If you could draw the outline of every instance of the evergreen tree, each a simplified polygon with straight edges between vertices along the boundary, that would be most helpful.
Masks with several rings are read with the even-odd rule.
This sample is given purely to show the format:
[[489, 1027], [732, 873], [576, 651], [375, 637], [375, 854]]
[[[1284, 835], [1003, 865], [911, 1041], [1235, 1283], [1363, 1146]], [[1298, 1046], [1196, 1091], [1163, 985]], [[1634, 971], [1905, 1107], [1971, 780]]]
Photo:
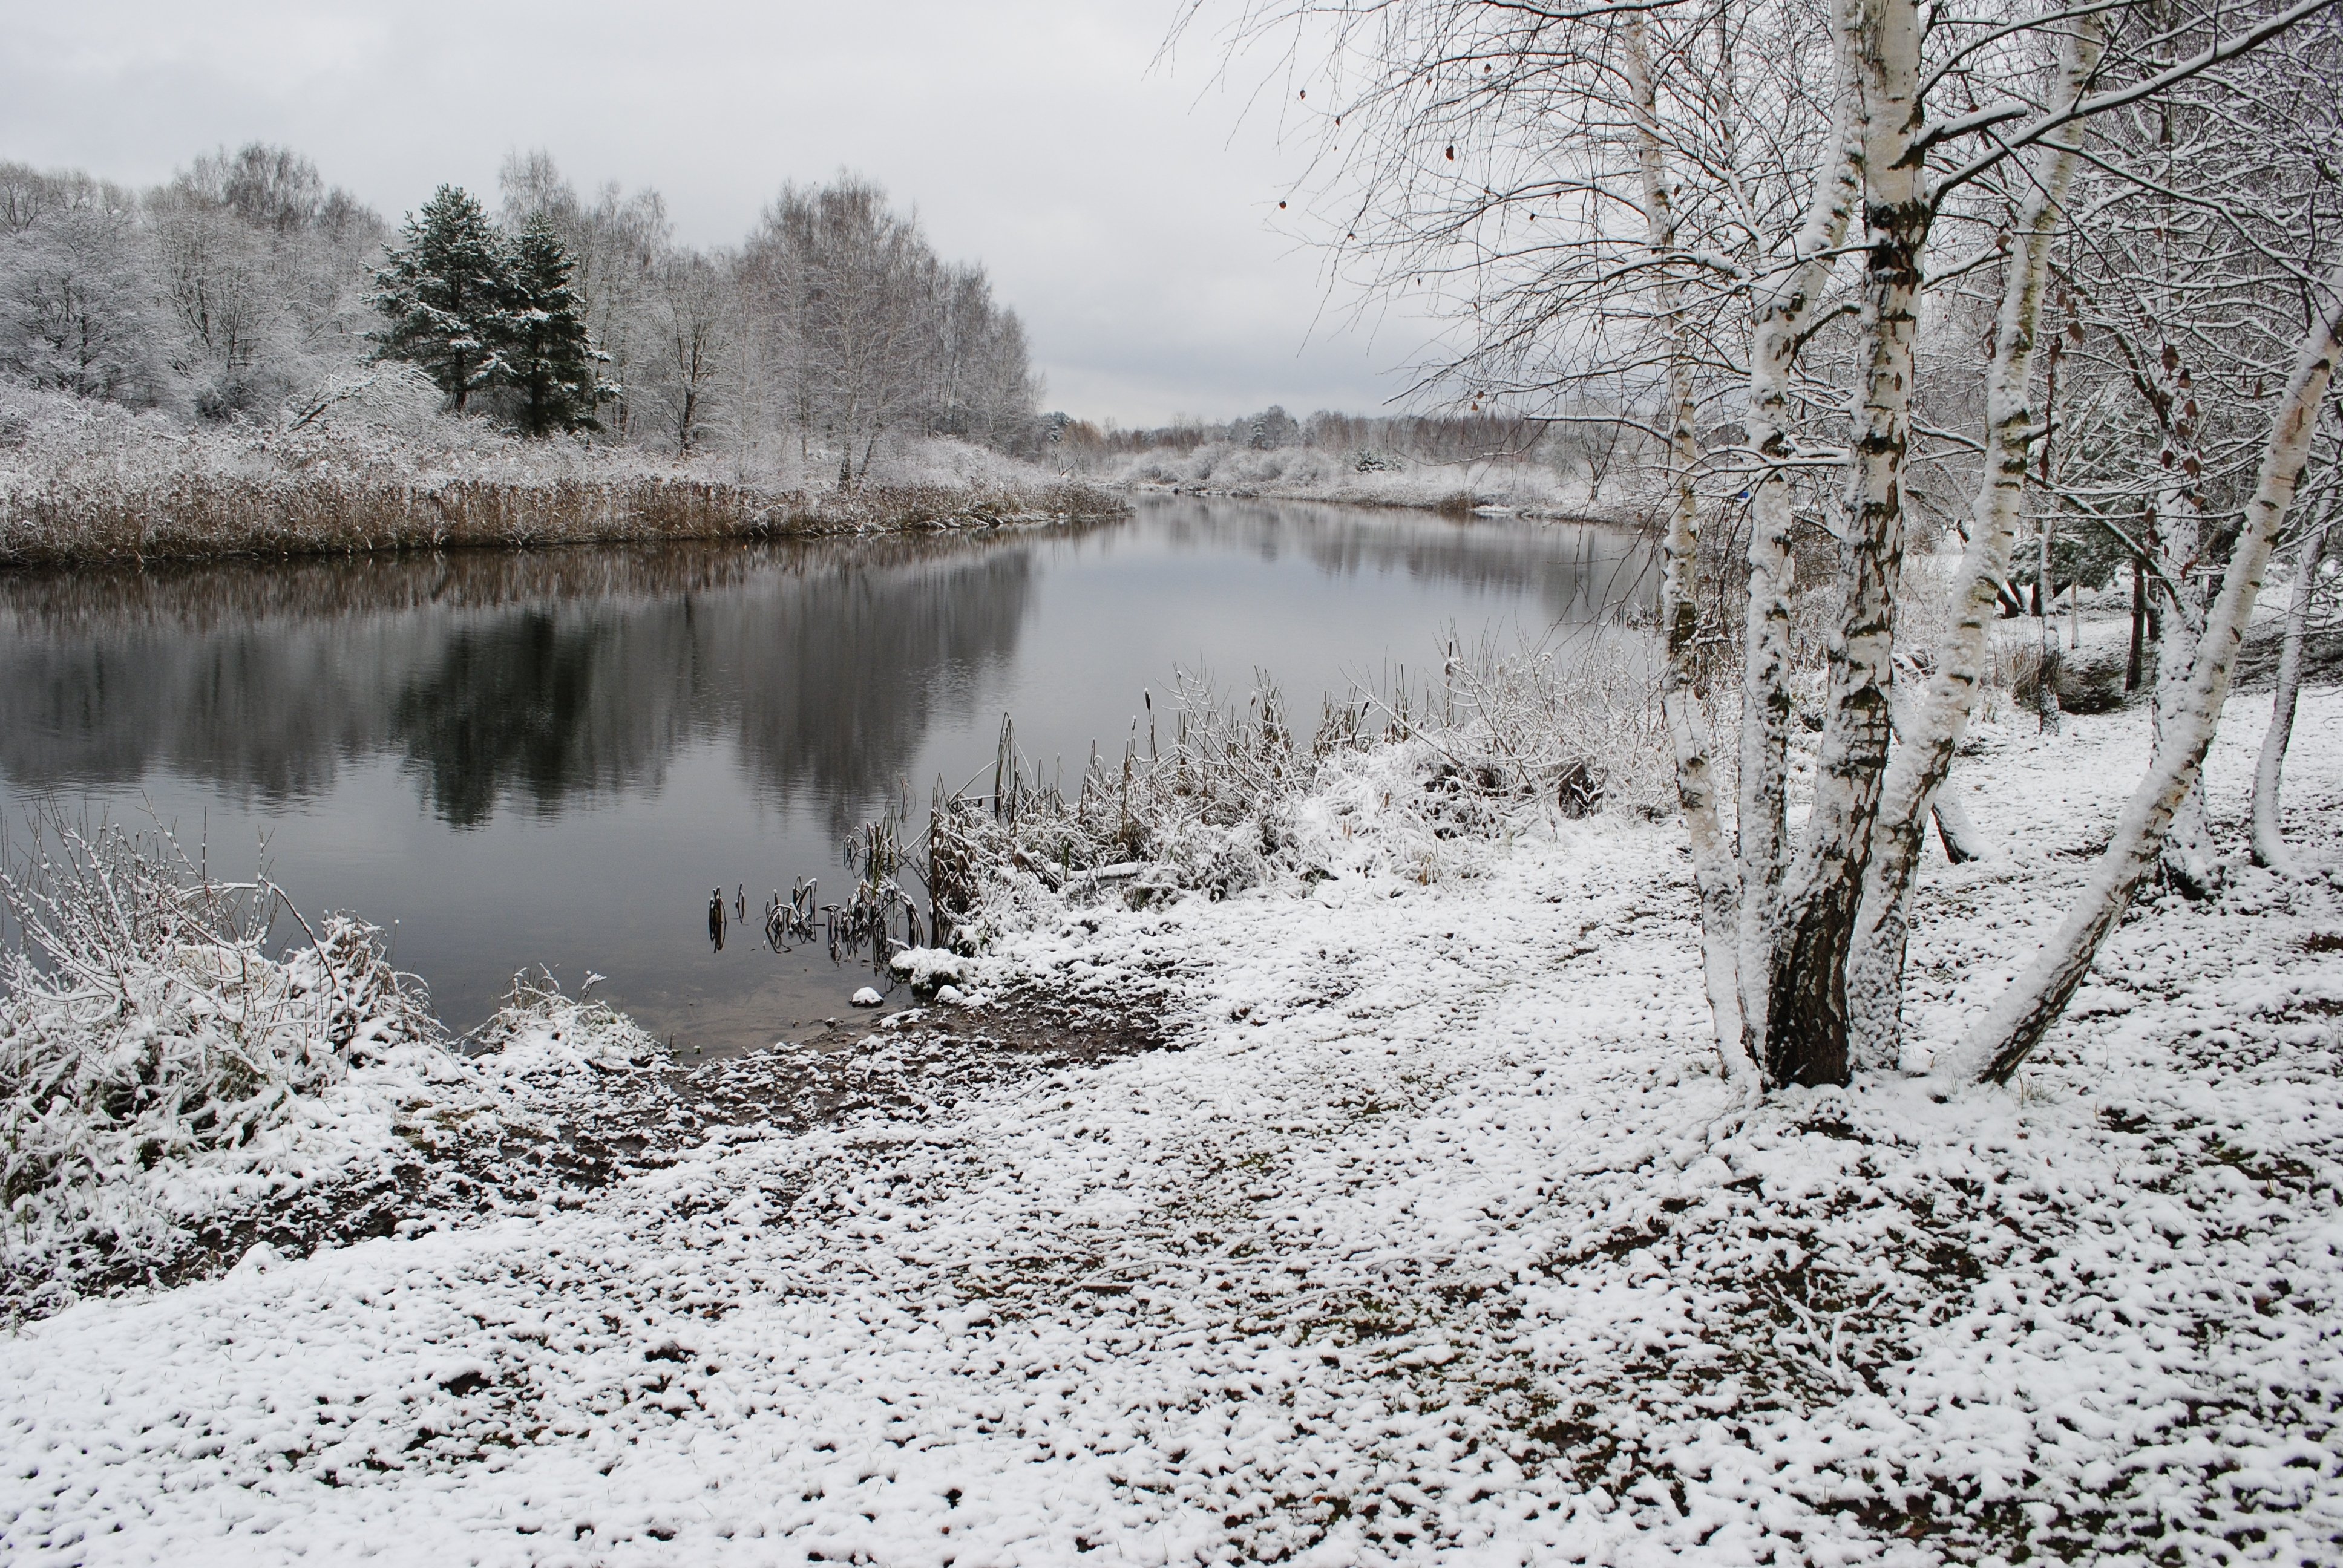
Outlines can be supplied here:
[[521, 397], [518, 417], [524, 433], [532, 437], [601, 427], [592, 410], [616, 395], [618, 389], [601, 379], [596, 367], [608, 358], [591, 346], [572, 278], [573, 262], [550, 219], [540, 212], [529, 219], [512, 246], [506, 380]]
[[505, 243], [477, 200], [458, 187], [441, 186], [418, 216], [409, 216], [401, 244], [391, 250], [387, 266], [376, 272], [375, 307], [389, 319], [387, 327], [372, 335], [379, 357], [407, 360], [420, 365], [450, 397], [457, 413], [462, 412], [469, 395], [507, 379], [506, 350], [514, 335], [509, 307], [515, 293], [512, 266]]

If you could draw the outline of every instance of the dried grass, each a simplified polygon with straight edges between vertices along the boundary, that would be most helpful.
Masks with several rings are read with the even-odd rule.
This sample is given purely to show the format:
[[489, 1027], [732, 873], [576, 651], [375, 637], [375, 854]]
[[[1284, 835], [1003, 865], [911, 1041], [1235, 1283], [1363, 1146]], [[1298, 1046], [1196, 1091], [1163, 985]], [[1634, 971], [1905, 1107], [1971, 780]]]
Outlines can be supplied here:
[[1224, 700], [1202, 682], [1182, 678], [1162, 714], [1150, 701], [1145, 726], [1113, 759], [1094, 752], [1071, 796], [1027, 765], [1005, 723], [990, 792], [935, 794], [920, 870], [930, 890], [936, 939], [965, 952], [980, 949], [992, 930], [1071, 901], [1113, 897], [1135, 908], [1195, 892], [1214, 900], [1279, 880], [1308, 884], [1334, 875], [1394, 876], [1423, 882], [1476, 875], [1512, 839], [1603, 810], [1647, 817], [1673, 809], [1672, 772], [1640, 646], [1614, 636], [1588, 638], [1566, 650], [1451, 648], [1440, 675], [1417, 689], [1403, 684], [1325, 702], [1313, 729], [1297, 729], [1276, 687], [1263, 679], [1242, 703]]
[[189, 473], [150, 477], [59, 477], [0, 491], [0, 567], [45, 567], [127, 564], [227, 557], [303, 557], [392, 550], [506, 548], [696, 539], [767, 539], [995, 527], [1107, 514], [1121, 505], [1102, 492], [1065, 481], [1020, 490], [915, 483], [841, 492], [771, 492], [757, 487], [688, 477], [633, 474], [530, 480], [302, 475], [252, 477]]

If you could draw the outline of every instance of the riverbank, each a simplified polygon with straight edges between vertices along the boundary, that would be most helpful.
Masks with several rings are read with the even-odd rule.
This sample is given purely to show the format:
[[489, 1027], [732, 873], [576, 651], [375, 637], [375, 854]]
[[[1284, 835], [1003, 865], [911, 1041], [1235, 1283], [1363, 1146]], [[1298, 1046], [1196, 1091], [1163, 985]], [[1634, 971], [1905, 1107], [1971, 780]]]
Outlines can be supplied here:
[[627, 472], [528, 478], [297, 474], [253, 477], [168, 472], [116, 485], [57, 478], [0, 490], [0, 568], [55, 568], [474, 548], [530, 548], [591, 544], [810, 538], [893, 533], [940, 532], [1092, 520], [1122, 513], [1128, 504], [1104, 490], [1068, 481], [875, 484], [845, 491], [780, 490], [679, 475]]
[[[1467, 829], [1434, 755], [1368, 749], [1279, 819], [1286, 869], [1224, 897], [1043, 902], [958, 982], [974, 996], [1011, 974], [1087, 1006], [1158, 1016], [1179, 1050], [1061, 1063], [948, 1104], [898, 1103], [804, 1131], [726, 1119], [581, 1191], [552, 1184], [486, 1217], [413, 1211], [384, 1236], [291, 1256], [259, 1247], [223, 1279], [75, 1305], [0, 1343], [0, 1539], [20, 1559], [231, 1551], [251, 1563], [372, 1552], [402, 1562], [1105, 1562], [1757, 1561], [1996, 1562], [2046, 1553], [2111, 1563], [2319, 1559], [2341, 1533], [2342, 1192], [2343, 690], [2308, 692], [2288, 769], [2288, 830], [2315, 873], [2293, 883], [2240, 866], [2217, 901], [2144, 900], [2017, 1091], [1932, 1096], [1901, 1078], [1777, 1097], [1745, 1118], [1712, 1068], [1680, 831], [1623, 811], [1569, 820], [1534, 802]], [[1989, 996], [2082, 878], [2148, 747], [2145, 712], [2074, 718], [2058, 739], [1985, 724], [1952, 785], [2012, 854], [1923, 875], [1912, 939], [1914, 1064]], [[628, 1069], [580, 1040], [559, 1057], [538, 1023], [506, 1045], [580, 1115]], [[2208, 765], [2210, 811], [2234, 849], [2266, 700], [2237, 699]], [[416, 1128], [447, 1127], [456, 1095], [395, 1103]], [[880, 1076], [901, 1066], [880, 1028], [863, 1050]]]
[[0, 569], [348, 555], [377, 552], [737, 539], [762, 540], [994, 528], [1121, 516], [1128, 503], [1112, 492], [960, 441], [911, 439], [864, 462], [852, 483], [839, 483], [835, 466], [787, 447], [753, 457], [675, 457], [574, 440], [524, 441], [485, 422], [412, 409], [396, 420], [375, 409], [327, 410], [308, 422], [186, 427], [171, 419], [10, 388], [0, 398]]

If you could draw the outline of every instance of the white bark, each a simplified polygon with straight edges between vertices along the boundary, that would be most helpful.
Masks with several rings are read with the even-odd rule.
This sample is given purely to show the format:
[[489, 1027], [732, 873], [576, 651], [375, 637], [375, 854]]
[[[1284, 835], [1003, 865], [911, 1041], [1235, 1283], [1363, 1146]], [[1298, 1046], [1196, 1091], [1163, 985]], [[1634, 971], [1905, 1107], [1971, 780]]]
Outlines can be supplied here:
[[[1932, 801], [1950, 770], [1987, 662], [1990, 624], [1998, 615], [1998, 585], [2007, 578], [2036, 417], [2031, 402], [2041, 311], [2051, 257], [2078, 159], [2071, 145], [2044, 145], [2033, 154], [2029, 195], [2016, 225], [1985, 394], [1988, 461], [1975, 501], [1967, 546], [1951, 588], [1950, 612], [1921, 713], [1899, 728], [1901, 741], [1889, 765], [1871, 849], [1848, 983], [1850, 1024], [1859, 1061], [1891, 1067], [1900, 1055], [1900, 1020], [1908, 907]], [[2062, 49], [2058, 112], [2080, 100], [2100, 57], [2098, 18], [2086, 15], [2070, 24]], [[2044, 678], [2055, 643], [2046, 637]]]
[[2279, 823], [2282, 768], [2295, 718], [2304, 638], [2320, 566], [2333, 528], [2331, 513], [2303, 543], [2279, 659], [2272, 717], [2259, 753], [2252, 805], [2252, 856], [2257, 864], [2287, 876], [2298, 874]]
[[1787, 733], [1793, 705], [1789, 689], [1792, 498], [1786, 462], [1791, 451], [1787, 404], [1792, 364], [1862, 195], [1849, 75], [1846, 5], [1839, 4], [1833, 17], [1837, 79], [1831, 123], [1808, 211], [1786, 264], [1755, 298], [1747, 426], [1748, 438], [1765, 465], [1752, 489], [1737, 819], [1741, 895], [1736, 956], [1748, 1059], [1763, 1060], [1765, 1008], [1776, 900], [1787, 863], [1785, 807]]
[[1946, 1053], [1936, 1070], [1951, 1077], [2004, 1081], [2022, 1065], [2087, 975], [2100, 944], [2120, 919], [2139, 884], [2155, 866], [2175, 814], [2199, 777], [2200, 765], [2215, 734], [2264, 572], [2309, 449], [2318, 408], [2331, 381], [2343, 312], [2343, 267], [2336, 269], [2315, 301], [2316, 313], [2280, 402], [2218, 598], [2208, 614], [2190, 671], [2159, 735], [2149, 765], [2076, 904], [2026, 971], [2005, 991], [1963, 1044]]
[[1912, 149], [1920, 121], [1920, 25], [1914, 0], [1855, 0], [1851, 37], [1861, 148], [1867, 251], [1843, 618], [1830, 651], [1827, 710], [1805, 842], [1784, 881], [1767, 981], [1765, 1072], [1770, 1083], [1845, 1082], [1850, 1069], [1845, 975], [1889, 743], [1894, 622], [1903, 544], [1902, 470], [1909, 440], [1914, 337], [1931, 202]]
[[[2187, 688], [2206, 614], [2206, 581], [2202, 518], [2193, 499], [2178, 487], [2169, 487], [2158, 498], [2158, 536], [2174, 594], [2162, 618], [2153, 702], [2153, 729], [2159, 745], [2187, 699]], [[2178, 886], [2191, 897], [2205, 897], [2217, 889], [2219, 874], [2207, 829], [2200, 782], [2191, 782], [2178, 802], [2162, 849], [2162, 865]], [[2185, 396], [2185, 381], [2175, 390]]]
[[1754, 1065], [1744, 1042], [1735, 950], [1740, 883], [1719, 818], [1710, 738], [1693, 687], [1699, 612], [1696, 594], [1699, 513], [1694, 478], [1699, 457], [1690, 347], [1678, 286], [1669, 272], [1675, 235], [1649, 57], [1648, 29], [1644, 11], [1629, 12], [1624, 24], [1625, 62], [1634, 109], [1647, 239], [1655, 267], [1658, 318], [1667, 337], [1670, 503], [1664, 538], [1661, 617], [1664, 646], [1660, 699], [1674, 752], [1680, 805], [1684, 814], [1700, 907], [1704, 977], [1723, 1061], [1728, 1075], [1754, 1083]]

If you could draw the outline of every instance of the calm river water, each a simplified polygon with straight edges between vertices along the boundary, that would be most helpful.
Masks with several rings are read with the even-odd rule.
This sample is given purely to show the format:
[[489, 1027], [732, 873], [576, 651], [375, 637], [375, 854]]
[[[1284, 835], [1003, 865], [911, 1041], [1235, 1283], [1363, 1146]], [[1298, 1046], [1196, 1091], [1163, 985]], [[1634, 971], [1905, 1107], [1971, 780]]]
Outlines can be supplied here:
[[905, 782], [922, 804], [939, 774], [956, 786], [990, 769], [1003, 713], [1014, 715], [1021, 749], [1076, 776], [1092, 744], [1117, 755], [1145, 691], [1202, 668], [1240, 698], [1261, 669], [1279, 681], [1298, 724], [1314, 723], [1320, 693], [1437, 660], [1446, 634], [1535, 639], [1652, 591], [1644, 553], [1629, 536], [1597, 528], [1287, 504], [1172, 498], [1143, 500], [1128, 520], [1076, 532], [775, 547], [719, 545], [454, 555], [109, 574], [0, 575], [0, 773], [11, 844], [21, 849], [31, 806], [143, 824], [151, 808], [226, 875], [249, 871], [259, 857], [303, 910], [347, 909], [393, 930], [396, 961], [427, 980], [443, 1017], [458, 1030], [485, 1018], [520, 966], [548, 963], [573, 990], [590, 969], [609, 977], [598, 990], [683, 1047], [761, 1044], [844, 1011], [868, 965], [837, 967], [810, 949], [777, 956], [749, 935], [711, 951], [704, 917], [709, 889], [746, 884], [752, 926], [766, 892], [804, 873], [843, 894], [842, 839]]

